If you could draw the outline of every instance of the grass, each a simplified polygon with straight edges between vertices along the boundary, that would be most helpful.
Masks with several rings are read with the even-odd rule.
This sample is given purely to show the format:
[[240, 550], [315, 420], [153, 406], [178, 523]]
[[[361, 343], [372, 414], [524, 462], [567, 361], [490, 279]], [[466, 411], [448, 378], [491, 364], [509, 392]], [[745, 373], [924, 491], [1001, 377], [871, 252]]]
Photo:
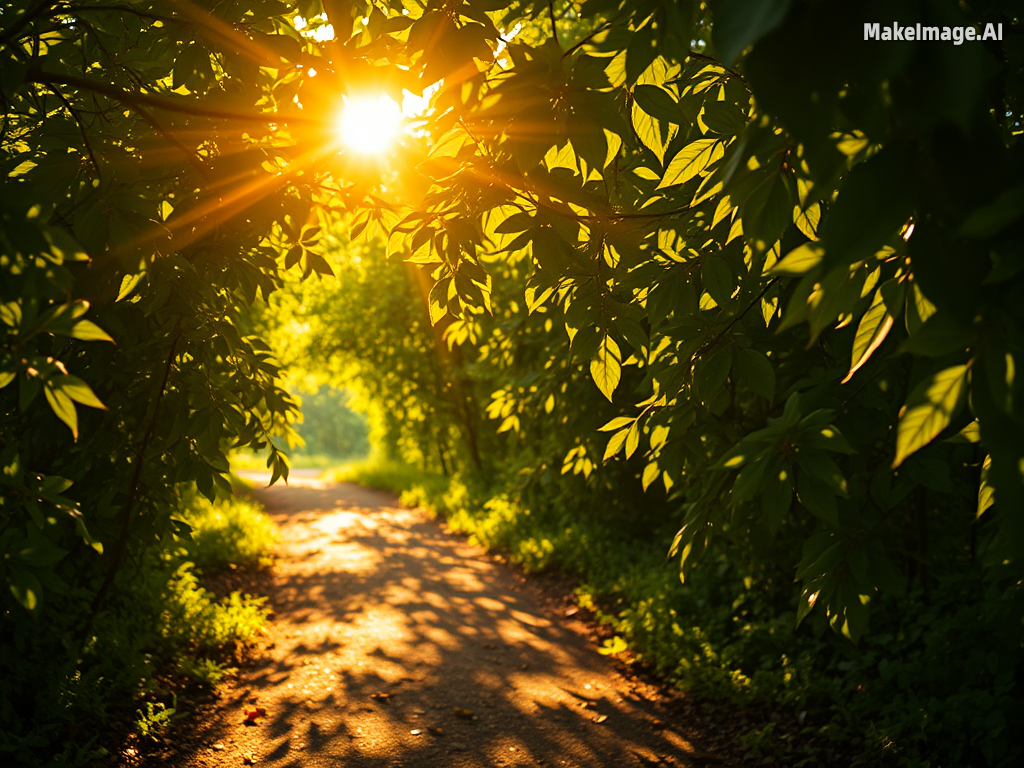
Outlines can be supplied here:
[[[325, 454], [309, 454], [285, 451], [291, 468], [322, 469], [326, 470], [337, 467], [339, 463], [347, 460], [338, 457]], [[265, 454], [239, 450], [234, 452], [230, 456], [230, 464], [233, 472], [246, 471], [267, 471], [266, 458]]]
[[321, 475], [322, 479], [333, 482], [349, 482], [380, 490], [384, 490], [403, 495], [403, 503], [410, 506], [426, 505], [446, 492], [449, 486], [449, 478], [420, 470], [399, 462], [376, 459], [363, 459], [329, 469]]
[[200, 568], [222, 568], [230, 566], [268, 565], [273, 548], [278, 538], [277, 527], [257, 503], [237, 496], [227, 501], [210, 502], [205, 497], [195, 496], [187, 501], [183, 508], [181, 519], [191, 527], [191, 540], [185, 543], [187, 559]]

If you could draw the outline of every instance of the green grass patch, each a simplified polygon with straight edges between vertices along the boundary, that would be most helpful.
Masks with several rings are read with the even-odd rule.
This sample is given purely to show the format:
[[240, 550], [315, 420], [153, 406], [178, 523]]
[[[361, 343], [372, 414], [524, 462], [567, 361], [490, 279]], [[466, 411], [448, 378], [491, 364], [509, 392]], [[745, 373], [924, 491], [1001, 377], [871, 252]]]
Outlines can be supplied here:
[[400, 462], [371, 458], [337, 466], [323, 473], [322, 478], [329, 481], [353, 483], [402, 495], [403, 504], [410, 506], [429, 506], [448, 490], [449, 478], [424, 471]]
[[[329, 469], [338, 466], [344, 459], [328, 454], [309, 454], [296, 452], [285, 451], [290, 468], [321, 469]], [[231, 452], [229, 459], [232, 472], [247, 471], [267, 471], [266, 454], [242, 450]]]
[[211, 502], [201, 496], [191, 496], [183, 506], [181, 518], [191, 529], [191, 540], [185, 542], [187, 560], [202, 568], [221, 568], [233, 565], [240, 566], [267, 565], [278, 538], [277, 527], [256, 502], [236, 496], [226, 501]]

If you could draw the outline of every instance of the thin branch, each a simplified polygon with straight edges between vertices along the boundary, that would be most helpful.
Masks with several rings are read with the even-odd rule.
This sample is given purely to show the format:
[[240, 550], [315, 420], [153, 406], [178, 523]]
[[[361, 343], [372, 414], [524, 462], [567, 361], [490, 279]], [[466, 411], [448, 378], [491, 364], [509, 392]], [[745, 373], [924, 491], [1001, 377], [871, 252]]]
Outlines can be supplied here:
[[105, 11], [118, 11], [130, 14], [140, 18], [169, 22], [181, 22], [182, 20], [172, 16], [167, 16], [143, 11], [124, 5], [96, 5], [84, 6], [70, 5], [58, 9], [58, 12], [74, 15], [84, 12]]
[[85, 128], [80, 116], [73, 106], [63, 94], [54, 86], [50, 86], [49, 90], [60, 100], [77, 124], [84, 144], [91, 162], [96, 172], [97, 179], [102, 179], [102, 175], [101, 170]]
[[160, 388], [154, 403], [152, 412], [136, 458], [136, 463], [122, 514], [120, 533], [112, 551], [110, 566], [100, 587], [94, 597], [86, 626], [87, 631], [102, 605], [106, 596], [110, 589], [126, 553], [132, 515], [137, 498], [141, 475], [150, 441], [154, 433], [160, 405], [166, 392], [181, 332], [179, 328], [173, 338], [166, 359]]
[[288, 115], [222, 110], [201, 106], [197, 101], [154, 96], [149, 94], [135, 93], [90, 79], [69, 75], [58, 75], [37, 69], [29, 72], [29, 81], [45, 85], [64, 85], [106, 96], [133, 108], [146, 107], [211, 119], [266, 123], [294, 123], [317, 124], [322, 121], [303, 115]]
[[764, 287], [757, 296], [712, 339], [701, 347], [691, 358], [692, 359], [709, 348], [713, 346], [743, 318], [765, 295], [774, 284], [779, 281], [780, 277], [773, 277]]
[[550, 16], [552, 33], [552, 37], [557, 45], [560, 47], [556, 25], [556, 19], [554, 5], [554, 0], [548, 0], [548, 7]]
[[563, 57], [569, 56], [581, 47], [589, 42], [595, 37], [609, 28], [613, 24], [615, 20], [613, 19], [604, 22], [596, 29], [574, 44], [567, 50], [564, 52]]
[[34, 6], [16, 18], [10, 26], [0, 34], [0, 48], [5, 47], [12, 41], [33, 21], [43, 16], [49, 12], [54, 4], [55, 0], [38, 0]]
[[186, 146], [172, 134], [160, 125], [158, 121], [143, 107], [136, 105], [135, 109], [142, 118], [161, 136], [170, 143], [181, 151], [186, 157], [189, 163], [201, 173], [206, 178], [209, 174], [209, 170], [200, 160], [195, 153]]
[[689, 57], [708, 62], [722, 68], [724, 72], [746, 84], [746, 82], [742, 75], [730, 68], [725, 66], [722, 62], [708, 55], [697, 53], [691, 50], [688, 54]]

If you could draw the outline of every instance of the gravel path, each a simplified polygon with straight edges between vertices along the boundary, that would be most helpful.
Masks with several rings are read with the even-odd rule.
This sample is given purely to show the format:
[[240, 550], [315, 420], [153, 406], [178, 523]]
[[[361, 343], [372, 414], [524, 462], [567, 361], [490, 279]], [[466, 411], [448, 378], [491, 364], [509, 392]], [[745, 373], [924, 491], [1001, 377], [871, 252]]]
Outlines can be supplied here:
[[590, 640], [566, 627], [566, 618], [544, 607], [535, 590], [525, 589], [522, 576], [427, 518], [422, 511], [399, 508], [393, 496], [350, 485], [325, 483], [296, 473], [289, 484], [256, 492], [284, 533], [271, 589], [274, 617], [270, 647], [263, 659], [246, 670], [213, 712], [187, 726], [192, 747], [174, 763], [188, 767], [257, 766], [410, 767], [702, 765], [725, 762], [695, 750], [666, 719], [657, 692], [621, 675], [614, 661], [599, 654]]

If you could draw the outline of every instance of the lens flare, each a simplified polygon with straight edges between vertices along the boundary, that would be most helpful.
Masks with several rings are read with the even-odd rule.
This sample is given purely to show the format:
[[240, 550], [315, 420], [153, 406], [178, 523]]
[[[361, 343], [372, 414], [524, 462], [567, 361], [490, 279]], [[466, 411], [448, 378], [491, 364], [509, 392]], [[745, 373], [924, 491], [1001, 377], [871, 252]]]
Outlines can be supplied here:
[[357, 96], [349, 97], [340, 113], [337, 127], [340, 140], [349, 149], [362, 154], [381, 154], [391, 147], [400, 131], [403, 117], [402, 109], [397, 102], [385, 94], [377, 96]]

